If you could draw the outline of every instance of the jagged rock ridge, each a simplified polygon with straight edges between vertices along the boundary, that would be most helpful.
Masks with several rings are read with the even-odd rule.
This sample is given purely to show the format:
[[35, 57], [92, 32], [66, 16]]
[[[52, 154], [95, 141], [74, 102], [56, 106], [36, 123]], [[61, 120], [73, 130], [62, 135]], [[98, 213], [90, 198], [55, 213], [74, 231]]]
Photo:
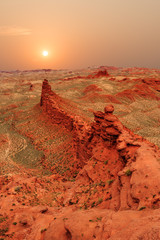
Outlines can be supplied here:
[[[80, 116], [70, 116], [70, 115], [58, 107], [58, 102], [63, 100], [53, 92], [46, 79], [43, 83], [42, 92], [41, 103], [44, 113], [48, 114], [53, 122], [58, 124], [62, 124], [67, 128], [73, 132], [73, 146], [75, 150], [75, 157], [81, 161], [84, 167], [80, 170], [76, 179], [75, 188], [85, 182], [94, 183], [101, 181], [106, 184], [101, 194], [104, 200], [102, 204], [106, 208], [110, 208], [115, 210], [124, 209], [138, 209], [143, 206], [156, 208], [160, 206], [160, 194], [158, 186], [160, 183], [159, 167], [158, 158], [159, 152], [156, 146], [148, 142], [141, 137], [133, 134], [130, 130], [123, 126], [117, 117], [113, 114], [114, 108], [111, 104], [104, 108], [104, 112], [99, 111], [95, 112], [94, 111], [95, 121], [90, 125], [81, 120]], [[74, 201], [74, 191], [70, 195], [70, 199], [65, 200], [66, 196], [61, 196], [61, 201], [64, 204]], [[88, 202], [89, 206], [93, 203], [91, 198]], [[76, 201], [80, 201], [79, 197]]]
[[73, 126], [73, 117], [69, 115], [60, 107], [60, 103], [63, 102], [62, 98], [61, 98], [55, 93], [51, 90], [51, 86], [49, 85], [47, 80], [44, 80], [43, 83], [42, 87], [42, 91], [40, 103], [40, 106], [42, 106], [44, 112], [46, 112], [50, 117], [53, 123], [59, 124], [63, 124], [67, 129], [72, 130]]

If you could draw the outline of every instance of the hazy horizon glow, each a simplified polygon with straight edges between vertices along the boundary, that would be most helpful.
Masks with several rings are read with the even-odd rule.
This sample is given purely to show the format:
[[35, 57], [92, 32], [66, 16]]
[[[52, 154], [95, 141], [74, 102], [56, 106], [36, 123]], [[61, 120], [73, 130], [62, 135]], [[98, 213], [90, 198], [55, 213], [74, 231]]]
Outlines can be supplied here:
[[[160, 68], [160, 13], [159, 15], [160, 4], [160, 0], [136, 0], [132, 1], [126, 0], [72, 0], [61, 0], [57, 1], [53, 0], [13, 0], [15, 1], [6, 0], [0, 2], [0, 70], [11, 70], [18, 69], [23, 70], [27, 69], [48, 68], [79, 68], [91, 66], [106, 65], [130, 67], [130, 66], [156, 68]], [[48, 52], [48, 56], [44, 57], [42, 53], [46, 48]]]

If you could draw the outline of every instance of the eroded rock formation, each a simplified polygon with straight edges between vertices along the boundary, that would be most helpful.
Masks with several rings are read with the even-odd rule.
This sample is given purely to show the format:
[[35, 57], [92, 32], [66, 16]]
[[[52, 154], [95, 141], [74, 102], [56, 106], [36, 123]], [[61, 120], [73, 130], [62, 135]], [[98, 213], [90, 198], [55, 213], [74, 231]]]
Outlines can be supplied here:
[[[138, 209], [144, 206], [158, 208], [160, 207], [160, 193], [158, 187], [160, 183], [159, 166], [159, 162], [157, 161], [159, 154], [158, 148], [141, 137], [133, 134], [130, 130], [123, 126], [117, 117], [113, 114], [114, 108], [112, 105], [108, 105], [104, 108], [104, 112], [98, 111], [94, 113], [94, 122], [90, 125], [83, 121], [78, 116], [76, 117], [70, 116], [58, 106], [58, 102], [63, 101], [60, 97], [53, 93], [46, 79], [43, 84], [41, 102], [43, 109], [43, 111], [49, 115], [54, 123], [62, 124], [73, 132], [73, 146], [75, 150], [75, 155], [82, 163], [75, 183], [71, 190], [69, 189], [69, 194], [65, 193], [60, 199], [61, 204], [65, 205], [76, 202], [80, 204], [82, 199], [87, 203], [89, 208], [97, 203], [97, 198], [102, 197], [100, 202], [103, 207], [116, 210], [123, 209]], [[79, 196], [76, 194], [79, 187], [87, 183], [88, 185], [101, 183], [102, 188], [99, 189], [99, 194], [95, 195], [92, 197], [86, 197], [86, 194], [79, 190]]]
[[90, 77], [91, 79], [103, 77], [108, 77], [109, 75], [106, 69], [101, 69], [103, 70], [98, 70], [100, 71], [96, 72], [93, 74], [87, 76], [88, 80]]
[[63, 99], [61, 98], [55, 93], [51, 90], [51, 86], [49, 85], [47, 80], [44, 80], [43, 83], [42, 87], [42, 91], [40, 103], [40, 106], [42, 106], [44, 112], [49, 115], [52, 122], [52, 123], [61, 124], [67, 128], [67, 129], [72, 130], [73, 126], [73, 117], [67, 114], [67, 112], [62, 108], [61, 103], [63, 103]]

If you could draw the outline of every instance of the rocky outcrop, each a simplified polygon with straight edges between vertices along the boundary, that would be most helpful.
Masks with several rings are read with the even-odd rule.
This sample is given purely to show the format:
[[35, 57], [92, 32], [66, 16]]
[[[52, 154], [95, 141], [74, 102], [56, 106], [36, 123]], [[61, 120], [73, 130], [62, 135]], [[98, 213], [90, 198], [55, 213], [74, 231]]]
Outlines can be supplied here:
[[[160, 208], [160, 194], [158, 186], [160, 184], [159, 165], [157, 159], [159, 159], [160, 153], [157, 147], [143, 139], [142, 137], [134, 134], [128, 129], [122, 125], [122, 124], [115, 115], [113, 115], [114, 108], [111, 104], [104, 108], [104, 112], [99, 111], [94, 112], [95, 120], [90, 126], [78, 121], [74, 126], [74, 138], [77, 157], [81, 159], [84, 163], [84, 166], [76, 178], [75, 189], [73, 188], [68, 199], [68, 202], [81, 202], [82, 198], [88, 208], [100, 203], [103, 208], [118, 210], [151, 208]], [[90, 186], [90, 184], [95, 186], [99, 185], [98, 189], [90, 188], [90, 192], [89, 195], [83, 194], [83, 191], [79, 190], [84, 184]], [[80, 198], [74, 199], [78, 188], [78, 194], [81, 194], [81, 200]], [[98, 191], [98, 194], [91, 197], [92, 191]]]
[[92, 239], [105, 240], [109, 239], [110, 240], [133, 240], [144, 239], [142, 240], [160, 239], [160, 227], [157, 221], [160, 215], [160, 213], [157, 209], [150, 217], [150, 212], [146, 213], [142, 212], [131, 211], [127, 211], [113, 212], [109, 210], [93, 209], [89, 211], [83, 211], [71, 212], [62, 217], [55, 220], [51, 223], [45, 234], [44, 240], [49, 240], [53, 239], [57, 240], [61, 239], [62, 240], [74, 239], [72, 240], [80, 239], [87, 240]]
[[101, 69], [103, 70], [98, 70], [100, 71], [96, 72], [93, 74], [87, 76], [88, 79], [91, 79], [103, 77], [108, 77], [109, 75], [106, 69]]
[[[76, 178], [76, 181], [73, 187], [65, 192], [59, 200], [62, 205], [68, 205], [76, 203], [80, 206], [87, 206], [87, 208], [100, 204], [102, 207], [115, 210], [134, 209], [139, 209], [144, 207], [155, 208], [160, 208], [160, 194], [158, 186], [160, 185], [159, 163], [157, 160], [160, 155], [158, 148], [141, 137], [132, 133], [130, 130], [125, 127], [113, 113], [114, 109], [113, 105], [108, 105], [104, 108], [104, 112], [100, 111], [94, 112], [94, 122], [90, 124], [85, 123], [79, 116], [71, 116], [61, 109], [59, 103], [64, 100], [52, 92], [46, 79], [43, 84], [41, 102], [44, 112], [48, 114], [54, 123], [61, 124], [71, 131], [73, 136], [73, 146], [75, 154], [75, 159], [78, 159], [80, 164], [79, 172]], [[96, 194], [87, 196], [81, 187], [86, 184], [89, 188], [90, 195], [92, 191], [99, 192]], [[93, 185], [97, 187], [89, 187]]]
[[62, 79], [65, 81], [73, 80], [74, 78], [74, 80], [77, 79], [91, 79], [105, 77], [109, 77], [110, 76], [107, 70], [108, 69], [103, 68], [93, 73], [88, 75], [89, 76], [80, 76], [80, 75], [72, 77]]
[[[157, 159], [159, 159], [160, 153], [157, 147], [143, 139], [142, 137], [133, 134], [130, 130], [123, 126], [116, 116], [112, 114], [114, 110], [113, 105], [109, 105], [104, 108], [104, 112], [99, 111], [94, 113], [95, 118], [95, 122], [91, 124], [91, 128], [81, 142], [80, 150], [85, 146], [85, 151], [91, 158], [80, 172], [76, 179], [83, 183], [83, 179], [91, 183], [100, 182], [104, 185], [104, 188], [100, 190], [103, 197], [102, 207], [108, 208], [116, 210], [133, 209], [140, 209], [144, 207], [156, 208], [160, 208], [160, 194], [158, 186], [160, 184], [159, 165]], [[85, 139], [87, 143], [84, 143]]]
[[73, 127], [73, 117], [67, 114], [67, 113], [63, 108], [61, 105], [62, 105], [63, 101], [63, 99], [61, 98], [55, 93], [51, 90], [51, 86], [49, 85], [47, 80], [44, 80], [43, 83], [42, 87], [42, 91], [40, 103], [40, 107], [41, 105], [44, 113], [45, 112], [50, 118], [52, 122], [53, 123], [60, 124], [65, 127], [69, 130], [71, 131]]

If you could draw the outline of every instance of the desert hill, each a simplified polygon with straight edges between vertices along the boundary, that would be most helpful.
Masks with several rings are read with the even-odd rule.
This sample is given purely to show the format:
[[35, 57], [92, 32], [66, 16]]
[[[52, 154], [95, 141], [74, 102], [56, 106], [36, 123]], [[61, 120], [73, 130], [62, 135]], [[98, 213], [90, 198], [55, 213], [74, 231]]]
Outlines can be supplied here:
[[160, 239], [160, 227], [159, 223], [160, 215], [160, 152], [159, 148], [160, 124], [159, 120], [160, 112], [160, 71], [155, 69], [133, 68], [101, 67], [97, 69], [90, 68], [79, 71], [50, 71], [0, 72], [1, 90], [0, 143], [0, 189], [1, 193], [0, 204], [0, 239], [54, 240], [81, 239], [88, 240], [95, 239], [99, 240], [112, 239], [116, 240], [121, 239], [143, 240]]

